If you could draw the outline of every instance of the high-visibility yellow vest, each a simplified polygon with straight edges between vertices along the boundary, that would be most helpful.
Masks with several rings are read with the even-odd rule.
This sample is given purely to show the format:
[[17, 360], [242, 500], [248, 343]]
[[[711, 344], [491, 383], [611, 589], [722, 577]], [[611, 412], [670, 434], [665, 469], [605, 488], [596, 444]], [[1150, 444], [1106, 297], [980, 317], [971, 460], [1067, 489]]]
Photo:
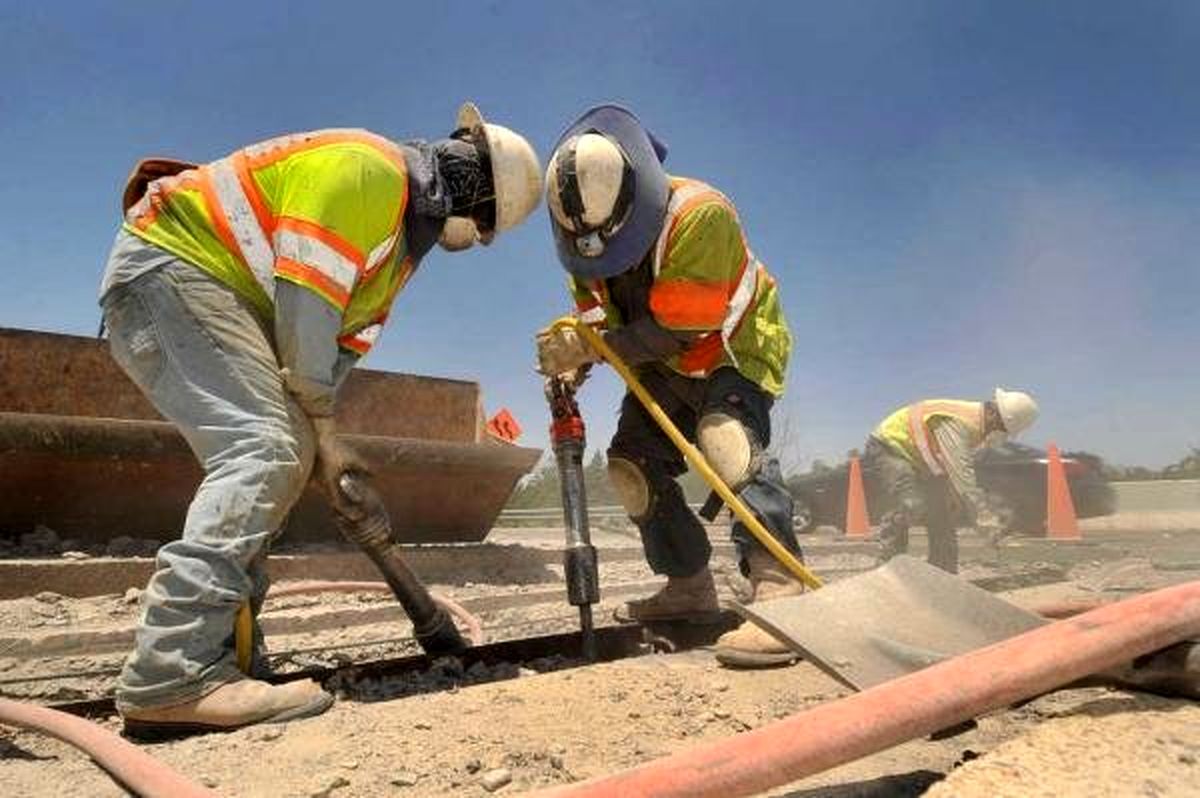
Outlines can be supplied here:
[[[671, 177], [671, 192], [665, 219], [652, 254], [653, 281], [648, 298], [649, 308], [657, 323], [668, 329], [682, 331], [705, 331], [686, 349], [666, 362], [675, 372], [700, 379], [729, 364], [774, 396], [782, 395], [792, 338], [781, 308], [775, 281], [748, 247], [733, 205], [725, 196], [701, 181]], [[572, 279], [572, 290], [580, 317], [588, 323], [614, 329], [622, 324], [619, 311], [611, 301], [603, 280], [585, 282]]]
[[150, 182], [143, 196], [126, 212], [125, 229], [210, 273], [248, 300], [268, 322], [273, 316], [274, 281], [284, 279], [314, 291], [343, 316], [339, 345], [363, 355], [376, 340], [395, 297], [414, 270], [404, 235], [403, 219], [408, 197], [408, 178], [402, 150], [395, 143], [364, 130], [323, 130], [284, 136], [248, 146], [220, 160]]
[[939, 399], [918, 402], [893, 412], [875, 429], [873, 435], [888, 445], [915, 465], [922, 466], [936, 477], [946, 473], [935, 437], [930, 432], [930, 422], [937, 418], [953, 418], [963, 423], [971, 434], [970, 445], [974, 448], [981, 446], [984, 439], [984, 404], [980, 402]]

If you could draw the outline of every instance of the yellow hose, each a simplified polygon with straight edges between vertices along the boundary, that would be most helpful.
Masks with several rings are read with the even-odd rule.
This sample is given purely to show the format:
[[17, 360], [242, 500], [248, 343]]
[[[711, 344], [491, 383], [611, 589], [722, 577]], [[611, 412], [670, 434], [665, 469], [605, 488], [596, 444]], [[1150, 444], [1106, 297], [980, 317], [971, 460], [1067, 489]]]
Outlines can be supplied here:
[[776, 540], [708, 464], [703, 454], [687, 440], [623, 361], [610, 348], [599, 333], [575, 317], [562, 317], [551, 324], [553, 330], [573, 327], [602, 358], [612, 366], [669, 438], [683, 455], [751, 533], [779, 562], [808, 587], [816, 589], [823, 584], [796, 556]]
[[245, 675], [250, 675], [253, 649], [253, 619], [251, 614], [249, 602], [245, 602], [239, 609], [235, 618], [235, 649], [237, 666]]

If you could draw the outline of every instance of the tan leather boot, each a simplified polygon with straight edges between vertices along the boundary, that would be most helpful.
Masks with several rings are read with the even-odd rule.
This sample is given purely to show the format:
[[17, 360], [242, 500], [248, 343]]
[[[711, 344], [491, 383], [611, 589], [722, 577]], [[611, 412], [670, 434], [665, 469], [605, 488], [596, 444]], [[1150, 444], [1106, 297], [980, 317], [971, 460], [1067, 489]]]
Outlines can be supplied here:
[[644, 599], [633, 600], [613, 613], [619, 622], [637, 622], [683, 620], [699, 623], [711, 623], [720, 618], [720, 608], [711, 571], [706, 567], [696, 574], [688, 577], [669, 577], [666, 585], [656, 593]]
[[[730, 667], [755, 668], [778, 666], [796, 661], [800, 657], [790, 647], [750, 621], [744, 621], [739, 627], [721, 636], [716, 643], [715, 654], [718, 661]], [[749, 576], [753, 593], [753, 603], [804, 593], [804, 585], [769, 553], [756, 547], [748, 556]]]
[[276, 723], [320, 714], [332, 705], [334, 698], [311, 679], [300, 680], [276, 686], [255, 679], [241, 679], [223, 685], [199, 698], [175, 705], [148, 708], [120, 707], [126, 733], [130, 736], [150, 739], [213, 731], [227, 731], [258, 723], [271, 722]]

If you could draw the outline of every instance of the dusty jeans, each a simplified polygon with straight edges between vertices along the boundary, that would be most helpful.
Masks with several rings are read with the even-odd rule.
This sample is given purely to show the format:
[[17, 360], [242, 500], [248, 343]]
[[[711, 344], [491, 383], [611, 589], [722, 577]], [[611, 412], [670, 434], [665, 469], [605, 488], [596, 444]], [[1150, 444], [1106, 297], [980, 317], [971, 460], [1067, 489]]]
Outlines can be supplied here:
[[231, 644], [235, 613], [246, 600], [259, 604], [267, 586], [263, 565], [267, 544], [301, 494], [312, 466], [315, 449], [310, 421], [285, 391], [272, 345], [250, 307], [229, 289], [190, 264], [175, 261], [110, 290], [102, 302], [113, 357], [165, 418], [179, 427], [206, 473], [189, 507], [181, 538], [164, 545], [157, 554], [157, 569], [145, 591], [134, 651], [126, 661], [117, 686], [118, 706], [148, 707], [180, 703], [197, 697], [238, 676]]
[[929, 563], [951, 573], [958, 573], [958, 545], [957, 532], [952, 519], [950, 487], [944, 478], [935, 478], [918, 469], [906, 459], [875, 438], [869, 438], [864, 453], [864, 465], [887, 493], [892, 511], [887, 515], [879, 532], [883, 560], [907, 552], [909, 527], [911, 523], [925, 523], [927, 531]]
[[[636, 519], [648, 563], [655, 573], [679, 577], [692, 576], [708, 564], [712, 549], [704, 527], [688, 506], [676, 479], [688, 469], [683, 456], [631, 392], [623, 398], [617, 429], [608, 452], [639, 464], [653, 493], [652, 510], [647, 518]], [[659, 366], [640, 369], [639, 379], [687, 439], [695, 442], [698, 420], [708, 412], [720, 412], [737, 419], [762, 447], [770, 445], [770, 396], [731, 367], [719, 369], [706, 379], [685, 378]], [[793, 499], [786, 489], [776, 458], [763, 455], [761, 468], [737, 493], [771, 535], [796, 556], [802, 555], [793, 529]], [[751, 548], [762, 547], [744, 525], [737, 520], [730, 529], [743, 573], [747, 573], [746, 557]]]

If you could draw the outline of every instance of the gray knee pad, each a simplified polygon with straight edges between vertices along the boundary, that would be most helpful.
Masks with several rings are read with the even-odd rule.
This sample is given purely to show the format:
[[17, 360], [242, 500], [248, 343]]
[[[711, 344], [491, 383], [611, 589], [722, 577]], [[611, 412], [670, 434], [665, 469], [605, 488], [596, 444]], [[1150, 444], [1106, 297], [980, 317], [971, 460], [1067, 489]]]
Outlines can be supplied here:
[[726, 414], [717, 412], [702, 415], [697, 427], [697, 439], [699, 448], [712, 468], [731, 490], [736, 491], [755, 478], [760, 470], [762, 462], [761, 448], [754, 437], [740, 421]]
[[622, 505], [631, 518], [636, 522], [649, 516], [653, 503], [653, 491], [642, 468], [634, 461], [610, 454], [607, 465], [607, 470], [612, 487]]

